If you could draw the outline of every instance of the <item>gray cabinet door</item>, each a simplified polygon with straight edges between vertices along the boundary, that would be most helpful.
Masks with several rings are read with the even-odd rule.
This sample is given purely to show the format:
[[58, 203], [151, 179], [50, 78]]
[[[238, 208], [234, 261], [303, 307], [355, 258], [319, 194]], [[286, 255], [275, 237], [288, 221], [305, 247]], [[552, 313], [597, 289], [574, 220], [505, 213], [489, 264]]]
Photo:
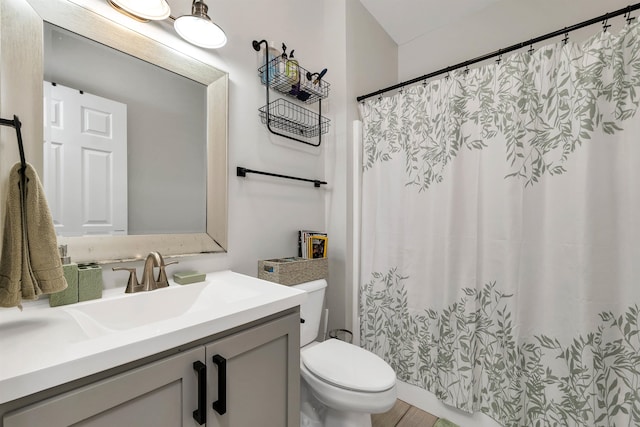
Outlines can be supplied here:
[[46, 425], [48, 427], [165, 427], [194, 426], [198, 425], [193, 418], [193, 411], [197, 409], [197, 376], [192, 364], [198, 360], [204, 362], [205, 352], [203, 346], [188, 351], [127, 372], [43, 401], [5, 415], [4, 427], [30, 427]]
[[296, 427], [300, 426], [299, 415], [299, 354], [299, 315], [286, 316], [217, 341], [206, 346], [209, 403], [207, 427], [246, 427], [250, 426], [271, 427]]

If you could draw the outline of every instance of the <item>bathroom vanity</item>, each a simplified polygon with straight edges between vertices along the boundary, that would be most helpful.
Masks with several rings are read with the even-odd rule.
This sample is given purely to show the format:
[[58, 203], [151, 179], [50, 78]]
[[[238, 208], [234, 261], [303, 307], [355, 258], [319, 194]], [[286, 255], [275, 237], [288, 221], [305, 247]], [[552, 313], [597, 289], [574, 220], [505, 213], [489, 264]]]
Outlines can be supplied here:
[[208, 274], [205, 282], [183, 286], [172, 283], [170, 287], [149, 292], [125, 295], [121, 289], [106, 291], [104, 299], [55, 308], [42, 305], [26, 308], [24, 312], [0, 312], [0, 346], [2, 350], [0, 369], [0, 426], [9, 427], [46, 425], [51, 426], [229, 426], [297, 427], [299, 423], [299, 357], [300, 327], [299, 306], [306, 296], [303, 292], [228, 271]]

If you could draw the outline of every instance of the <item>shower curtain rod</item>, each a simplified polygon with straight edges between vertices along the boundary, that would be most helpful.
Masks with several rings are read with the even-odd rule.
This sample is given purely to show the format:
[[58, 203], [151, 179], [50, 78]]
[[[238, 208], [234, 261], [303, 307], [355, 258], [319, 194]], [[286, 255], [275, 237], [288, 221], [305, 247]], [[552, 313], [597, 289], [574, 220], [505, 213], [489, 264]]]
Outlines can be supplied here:
[[533, 44], [561, 35], [564, 35], [568, 37], [568, 33], [584, 27], [599, 23], [603, 23], [604, 29], [608, 28], [607, 21], [611, 18], [623, 15], [630, 15], [626, 18], [630, 21], [634, 19], [630, 16], [631, 12], [640, 8], [640, 2], [626, 7], [579, 23], [517, 44], [465, 61], [419, 77], [384, 88], [368, 94], [356, 97], [358, 102], [364, 101], [365, 99], [426, 80], [430, 78], [481, 62], [494, 57], [499, 57], [504, 54], [529, 46], [532, 48]]

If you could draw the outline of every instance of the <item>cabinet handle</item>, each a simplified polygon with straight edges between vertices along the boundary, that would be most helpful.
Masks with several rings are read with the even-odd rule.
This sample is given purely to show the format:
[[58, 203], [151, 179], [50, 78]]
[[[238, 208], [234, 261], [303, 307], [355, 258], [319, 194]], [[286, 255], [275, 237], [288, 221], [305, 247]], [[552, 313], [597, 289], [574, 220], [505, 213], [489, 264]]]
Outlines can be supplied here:
[[193, 368], [196, 372], [198, 377], [198, 409], [193, 412], [193, 418], [201, 425], [206, 424], [206, 403], [207, 399], [206, 394], [206, 365], [200, 361], [193, 362]]
[[218, 370], [218, 400], [212, 403], [213, 409], [221, 415], [225, 414], [227, 409], [226, 400], [226, 378], [227, 374], [226, 365], [227, 360], [223, 357], [219, 355], [214, 355], [212, 358], [213, 363], [217, 366]]

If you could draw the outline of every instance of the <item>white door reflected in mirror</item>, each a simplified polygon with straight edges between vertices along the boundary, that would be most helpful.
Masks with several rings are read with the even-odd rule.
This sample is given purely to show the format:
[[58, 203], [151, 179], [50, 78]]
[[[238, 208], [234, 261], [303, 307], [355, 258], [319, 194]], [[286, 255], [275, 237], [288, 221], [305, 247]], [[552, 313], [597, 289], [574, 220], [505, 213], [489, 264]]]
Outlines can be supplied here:
[[61, 85], [44, 81], [44, 186], [57, 234], [61, 236], [114, 235], [127, 235], [127, 105]]

